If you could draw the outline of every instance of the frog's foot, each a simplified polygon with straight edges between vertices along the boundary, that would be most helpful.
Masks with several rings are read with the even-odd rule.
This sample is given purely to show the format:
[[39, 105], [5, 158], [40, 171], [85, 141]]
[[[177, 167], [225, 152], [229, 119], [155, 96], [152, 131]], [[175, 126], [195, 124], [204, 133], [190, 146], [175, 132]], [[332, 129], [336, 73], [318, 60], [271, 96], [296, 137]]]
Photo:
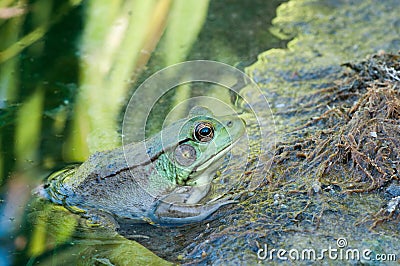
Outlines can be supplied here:
[[204, 220], [216, 211], [221, 207], [225, 205], [230, 204], [236, 203], [239, 201], [231, 200], [219, 200], [212, 203], [202, 204], [191, 204], [173, 203], [160, 200], [155, 205], [151, 215], [151, 219], [155, 224], [164, 225], [182, 225], [190, 223], [199, 222]]

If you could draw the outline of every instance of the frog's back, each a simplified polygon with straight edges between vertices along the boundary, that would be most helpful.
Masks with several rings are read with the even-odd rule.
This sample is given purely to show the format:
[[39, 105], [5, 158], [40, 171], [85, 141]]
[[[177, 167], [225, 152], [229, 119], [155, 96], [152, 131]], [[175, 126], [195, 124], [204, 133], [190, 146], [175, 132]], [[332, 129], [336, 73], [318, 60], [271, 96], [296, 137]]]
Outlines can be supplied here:
[[[149, 156], [145, 153], [145, 146], [143, 142], [131, 144], [111, 150], [97, 152], [91, 155], [79, 168], [74, 175], [74, 177], [63, 181], [71, 186], [76, 187], [80, 184], [91, 179], [102, 180], [114, 176], [123, 171], [129, 168], [132, 170], [137, 166], [145, 164], [148, 160]], [[126, 154], [129, 154], [129, 159], [127, 159]]]
[[[45, 185], [45, 197], [56, 203], [77, 207], [85, 211], [95, 209], [116, 214], [117, 216], [131, 218], [143, 216], [150, 210], [157, 198], [152, 195], [157, 195], [157, 189], [160, 185], [154, 186], [154, 180], [162, 180], [157, 177], [158, 173], [150, 157], [144, 149], [143, 143], [136, 143], [122, 147], [107, 151], [97, 152], [90, 156], [87, 161], [80, 165], [75, 165], [66, 171], [55, 173], [53, 177], [48, 179], [47, 185]], [[129, 160], [125, 158], [126, 153], [130, 156]]]

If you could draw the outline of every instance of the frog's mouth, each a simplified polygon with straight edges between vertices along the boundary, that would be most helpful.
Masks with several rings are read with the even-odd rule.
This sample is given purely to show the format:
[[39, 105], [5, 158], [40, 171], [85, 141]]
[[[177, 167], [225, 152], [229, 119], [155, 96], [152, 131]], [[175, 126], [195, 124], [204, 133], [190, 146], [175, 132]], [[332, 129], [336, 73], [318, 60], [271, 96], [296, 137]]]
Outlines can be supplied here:
[[239, 138], [216, 154], [212, 156], [207, 160], [201, 164], [194, 167], [190, 175], [189, 174], [190, 177], [188, 181], [187, 179], [187, 183], [194, 183], [198, 185], [203, 184], [204, 184], [204, 179], [203, 182], [195, 182], [200, 179], [204, 178], [205, 173], [207, 176], [208, 174], [207, 183], [210, 182], [214, 175], [212, 172], [216, 171], [219, 166], [221, 165], [217, 162], [219, 162], [221, 158], [225, 156], [239, 140], [241, 138]]

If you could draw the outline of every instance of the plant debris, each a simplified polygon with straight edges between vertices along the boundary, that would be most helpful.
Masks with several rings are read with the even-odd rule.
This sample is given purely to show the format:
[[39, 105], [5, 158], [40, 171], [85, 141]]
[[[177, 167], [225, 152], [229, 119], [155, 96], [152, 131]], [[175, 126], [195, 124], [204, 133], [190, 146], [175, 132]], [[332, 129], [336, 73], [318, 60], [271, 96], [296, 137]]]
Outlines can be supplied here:
[[[287, 112], [308, 113], [312, 115], [310, 119], [290, 134], [295, 137], [289, 141], [278, 145], [275, 163], [284, 165], [286, 174], [296, 172], [298, 176], [306, 176], [303, 189], [298, 191], [314, 194], [328, 187], [336, 187], [335, 191], [342, 193], [359, 193], [375, 191], [400, 178], [400, 55], [379, 53], [359, 63], [349, 63], [345, 64], [350, 70], [343, 79], [337, 81], [335, 86], [322, 89], [310, 96], [301, 98], [296, 110], [291, 110]], [[392, 198], [386, 207], [381, 210], [381, 214], [385, 213], [390, 216], [399, 215], [398, 207], [399, 203], [397, 198]]]

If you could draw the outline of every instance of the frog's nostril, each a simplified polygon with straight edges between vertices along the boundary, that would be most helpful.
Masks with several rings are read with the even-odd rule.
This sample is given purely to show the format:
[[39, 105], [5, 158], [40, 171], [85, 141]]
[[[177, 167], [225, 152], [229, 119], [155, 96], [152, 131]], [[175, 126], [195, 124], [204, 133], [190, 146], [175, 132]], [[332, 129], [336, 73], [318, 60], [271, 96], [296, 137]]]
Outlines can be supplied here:
[[226, 125], [228, 126], [226, 127], [232, 127], [233, 126], [233, 122], [232, 121], [228, 121]]

